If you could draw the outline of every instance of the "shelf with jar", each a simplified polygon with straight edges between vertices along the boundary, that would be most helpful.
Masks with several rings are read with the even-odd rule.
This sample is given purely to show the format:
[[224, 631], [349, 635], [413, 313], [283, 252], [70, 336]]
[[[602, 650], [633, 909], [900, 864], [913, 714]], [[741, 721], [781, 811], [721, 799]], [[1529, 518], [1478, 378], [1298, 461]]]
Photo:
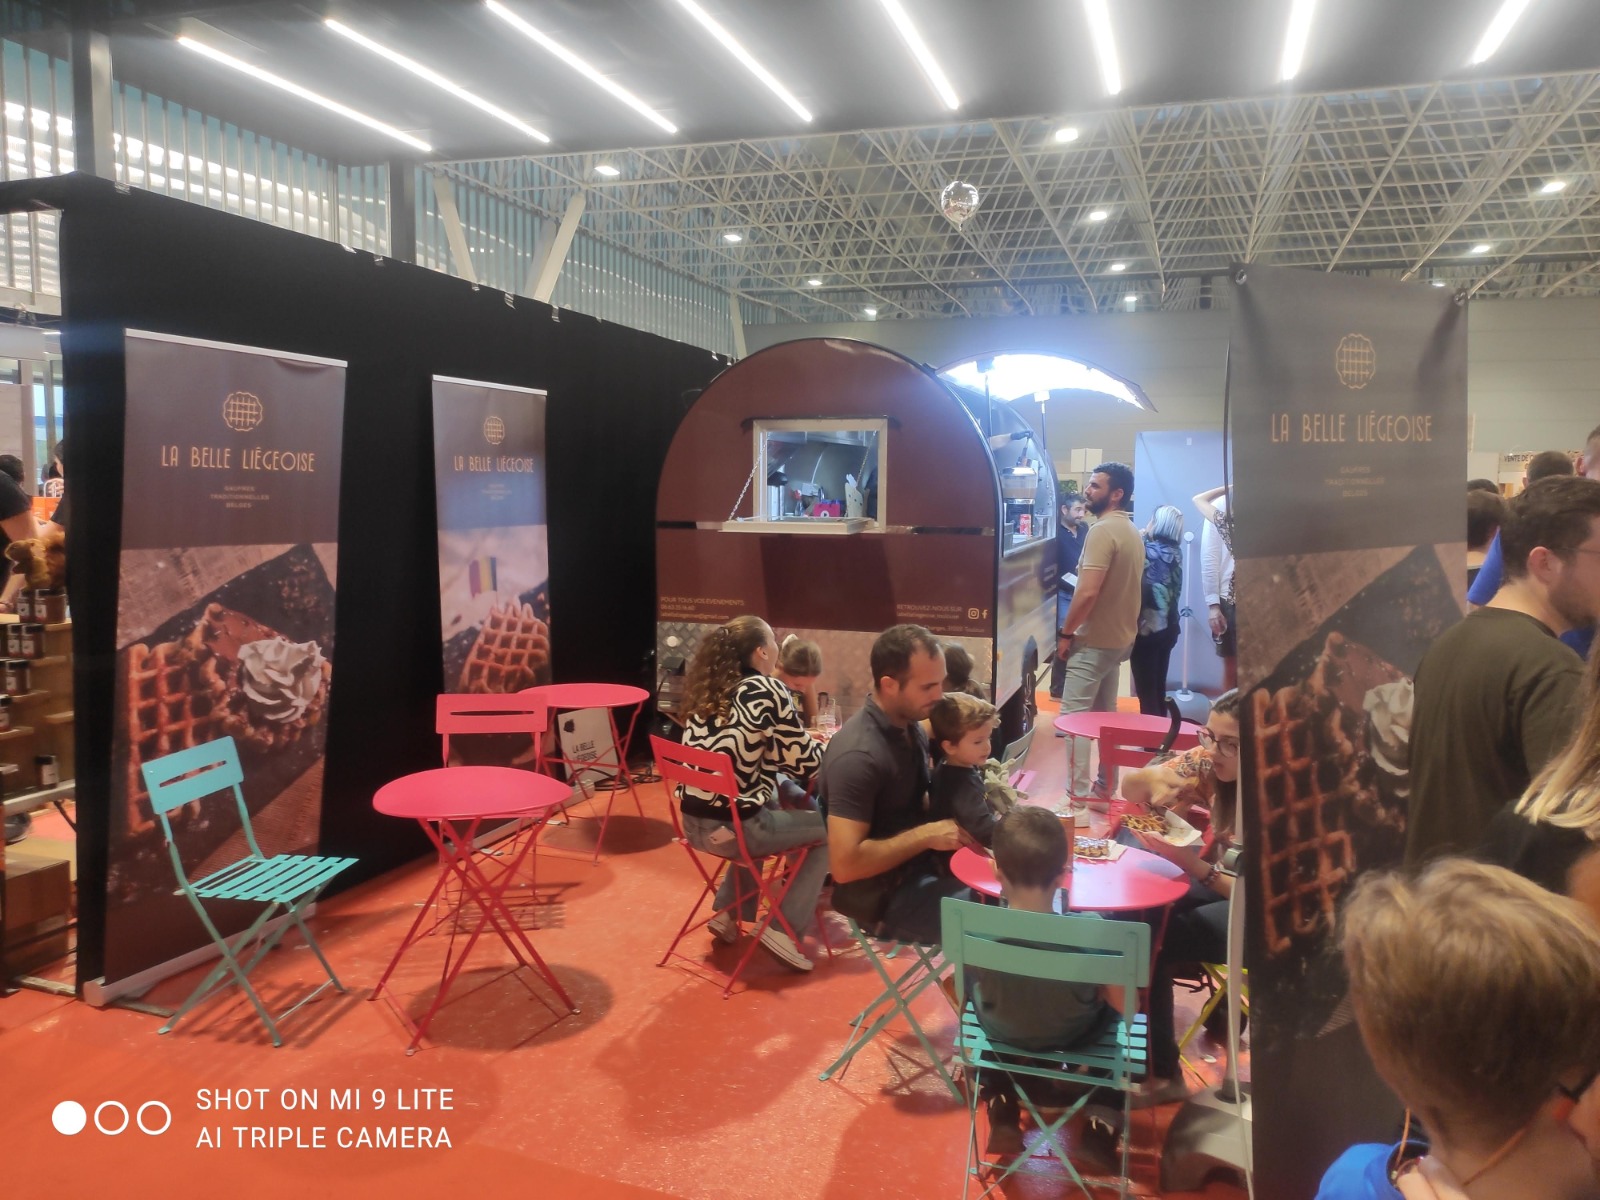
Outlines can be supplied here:
[[7, 813], [26, 811], [70, 796], [75, 767], [72, 626], [64, 592], [25, 590], [19, 593], [16, 617], [0, 623], [0, 765], [0, 781]]

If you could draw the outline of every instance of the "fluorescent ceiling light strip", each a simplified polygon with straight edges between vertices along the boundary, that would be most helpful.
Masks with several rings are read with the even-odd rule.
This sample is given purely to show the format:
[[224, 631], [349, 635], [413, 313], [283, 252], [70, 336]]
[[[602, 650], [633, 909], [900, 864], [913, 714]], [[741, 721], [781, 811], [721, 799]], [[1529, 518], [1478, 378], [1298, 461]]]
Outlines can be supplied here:
[[879, 0], [882, 6], [926, 76], [928, 81], [947, 108], [954, 110], [960, 107], [960, 101], [944, 73], [899, 0]]
[[325, 23], [328, 28], [353, 42], [511, 126], [527, 136], [546, 144], [552, 140], [548, 135], [529, 125], [505, 110], [450, 81], [430, 68], [366, 36], [333, 18], [326, 18]]
[[678, 4], [691, 16], [737, 60], [772, 92], [803, 121], [810, 122], [814, 119], [812, 114], [758, 61], [720, 24], [713, 18], [694, 0], [677, 0]]
[[1084, 0], [1084, 11], [1090, 30], [1092, 42], [1106, 92], [1112, 96], [1118, 95], [1122, 89], [1122, 81], [1111, 18], [1107, 0]]
[[676, 134], [679, 128], [626, 89], [608, 79], [590, 64], [536, 28], [497, 0], [486, 0], [486, 6], [491, 12], [589, 80], [670, 134]]
[[1513, 26], [1529, 6], [1532, 0], [1504, 0], [1482, 36], [1469, 61], [1469, 66], [1475, 66], [1487, 60], [1497, 51]]
[[1286, 82], [1295, 78], [1300, 71], [1315, 9], [1315, 0], [1292, 0], [1292, 6], [1280, 63], [1279, 82]]
[[386, 135], [422, 152], [431, 152], [433, 148], [427, 143], [390, 125], [279, 76], [236, 58], [185, 35], [177, 39], [180, 44], [210, 59]]

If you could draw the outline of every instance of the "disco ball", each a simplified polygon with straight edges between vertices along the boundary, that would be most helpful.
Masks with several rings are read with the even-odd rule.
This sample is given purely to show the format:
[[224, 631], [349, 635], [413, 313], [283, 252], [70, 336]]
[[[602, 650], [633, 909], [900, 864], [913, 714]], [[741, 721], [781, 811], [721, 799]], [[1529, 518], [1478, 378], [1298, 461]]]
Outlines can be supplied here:
[[977, 212], [980, 201], [979, 191], [972, 185], [959, 181], [952, 181], [943, 188], [940, 198], [940, 206], [943, 213], [955, 226], [960, 227]]

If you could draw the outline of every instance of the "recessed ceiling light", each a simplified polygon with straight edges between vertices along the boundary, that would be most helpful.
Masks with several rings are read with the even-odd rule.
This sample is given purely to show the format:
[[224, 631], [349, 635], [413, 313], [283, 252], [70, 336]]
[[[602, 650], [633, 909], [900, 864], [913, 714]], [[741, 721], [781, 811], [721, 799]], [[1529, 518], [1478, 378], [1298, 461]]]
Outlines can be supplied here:
[[1280, 63], [1279, 82], [1286, 82], [1294, 79], [1300, 70], [1315, 8], [1315, 0], [1293, 0]]
[[378, 42], [332, 18], [326, 18], [325, 23], [328, 28], [360, 46], [498, 119], [537, 141], [548, 144], [551, 140], [548, 135], [524, 122], [510, 113], [447, 79], [432, 69]]
[[1491, 243], [1477, 243], [1471, 247], [1470, 253], [1477, 255], [1487, 253], [1493, 248]]
[[879, 310], [875, 307], [866, 307], [863, 311], [865, 316], [869, 318], [876, 318]]
[[1468, 66], [1475, 66], [1485, 61], [1497, 51], [1512, 27], [1528, 7], [1530, 0], [1504, 0], [1472, 53]]
[[1548, 181], [1539, 189], [1540, 193], [1548, 195], [1558, 193], [1564, 190], [1568, 185], [1568, 181], [1556, 179]]
[[722, 234], [723, 240], [729, 243], [737, 243], [742, 242], [743, 238], [742, 234], [734, 231], [727, 231]]
[[1076, 126], [1062, 126], [1054, 131], [1054, 140], [1058, 143], [1068, 143], [1077, 140], [1081, 134]]
[[620, 176], [621, 172], [620, 168], [608, 163], [596, 164], [594, 168], [595, 173], [608, 178], [612, 178]]
[[185, 34], [177, 39], [180, 44], [208, 58], [393, 138], [421, 152], [431, 152], [432, 148], [428, 143], [382, 121], [340, 103], [293, 82], [222, 52]]
[[497, 0], [485, 0], [488, 10], [583, 76], [670, 134], [676, 134], [679, 128], [632, 93], [607, 77], [586, 61], [548, 36]]
[[733, 37], [728, 31], [713, 18], [694, 0], [677, 0], [678, 4], [696, 20], [718, 42], [737, 60], [756, 77], [802, 120], [808, 122], [813, 120], [812, 114]]
[[954, 110], [960, 106], [960, 102], [944, 73], [899, 0], [880, 0], [881, 5], [922, 70], [929, 83], [947, 108]]
[[1108, 95], [1115, 96], [1121, 92], [1122, 82], [1108, 0], [1083, 0], [1085, 14], [1089, 25], [1091, 38], [1101, 74], [1103, 85]]
[[1106, 220], [1109, 216], [1108, 210], [1100, 209], [1091, 210], [1087, 215], [1087, 220], [1094, 222], [1101, 222]]
[[1127, 263], [1123, 262], [1115, 262], [1111, 264], [1109, 269], [1113, 272], [1121, 272], [1125, 271], [1127, 267]]
[[819, 278], [810, 278], [806, 280], [807, 286], [814, 287], [819, 287], [823, 285], [823, 280]]

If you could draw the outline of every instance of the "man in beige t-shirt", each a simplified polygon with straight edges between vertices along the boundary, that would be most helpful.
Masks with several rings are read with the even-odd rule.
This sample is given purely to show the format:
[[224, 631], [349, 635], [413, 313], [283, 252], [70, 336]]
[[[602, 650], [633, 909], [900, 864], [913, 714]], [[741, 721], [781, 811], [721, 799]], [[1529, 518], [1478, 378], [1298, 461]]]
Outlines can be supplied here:
[[[1087, 509], [1097, 519], [1089, 531], [1077, 569], [1078, 583], [1070, 607], [1059, 631], [1057, 653], [1066, 663], [1059, 713], [1115, 710], [1121, 664], [1130, 657], [1137, 630], [1145, 556], [1143, 539], [1130, 516], [1134, 483], [1132, 468], [1120, 462], [1108, 462], [1096, 467], [1084, 492]], [[1089, 739], [1073, 738], [1069, 790], [1078, 825], [1088, 825], [1088, 812], [1083, 800], [1091, 794]], [[1105, 786], [1103, 771], [1094, 789], [1103, 798]]]

